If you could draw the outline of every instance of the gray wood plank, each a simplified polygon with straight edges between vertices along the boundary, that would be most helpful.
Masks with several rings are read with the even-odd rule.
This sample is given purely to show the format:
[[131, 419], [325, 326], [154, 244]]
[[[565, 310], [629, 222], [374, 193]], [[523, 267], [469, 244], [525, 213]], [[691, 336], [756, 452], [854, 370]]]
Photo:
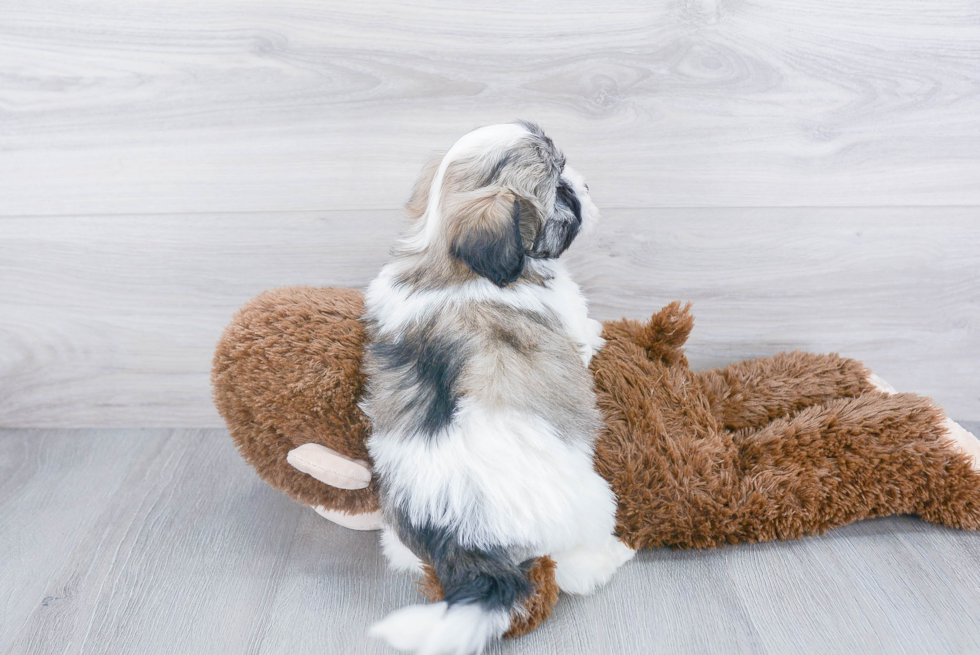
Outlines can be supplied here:
[[54, 579], [75, 553], [75, 547], [96, 525], [109, 498], [120, 492], [135, 462], [153, 435], [146, 431], [130, 431], [122, 441], [101, 435], [76, 431], [2, 430], [0, 434], [0, 591], [0, 653], [35, 612], [54, 612], [64, 600], [64, 593], [53, 591]]
[[909, 517], [892, 517], [862, 522], [833, 531], [822, 537], [737, 548], [729, 560], [729, 569], [744, 607], [768, 652], [861, 653], [966, 653], [980, 650], [980, 635], [973, 619], [980, 610], [976, 560], [965, 551], [977, 542], [977, 535], [940, 528]]
[[[0, 548], [6, 557], [0, 560], [0, 589], [23, 592], [5, 594], [0, 634], [0, 653], [290, 653], [393, 653], [365, 635], [370, 624], [393, 609], [420, 601], [412, 577], [386, 572], [375, 533], [356, 533], [327, 522], [263, 485], [238, 457], [225, 430], [0, 431], [4, 479], [0, 479]], [[819, 537], [706, 551], [646, 550], [621, 569], [611, 583], [588, 598], [561, 596], [553, 617], [532, 635], [494, 645], [488, 653], [788, 653], [973, 653], [980, 645], [980, 540], [977, 533], [950, 530], [905, 516], [856, 523]], [[980, 432], [980, 422], [965, 426]]]
[[328, 523], [308, 508], [301, 516], [277, 596], [267, 609], [272, 618], [262, 636], [261, 654], [298, 655], [304, 653], [391, 653], [384, 643], [368, 638], [367, 629], [389, 610], [426, 601], [418, 592], [413, 577], [389, 572], [378, 544], [378, 533], [353, 531]]
[[[256, 652], [265, 623], [273, 619], [266, 610], [274, 595], [301, 508], [261, 482], [237, 455], [225, 431], [158, 430], [130, 467], [119, 491], [106, 498], [91, 497], [83, 490], [64, 489], [64, 511], [79, 509], [91, 501], [99, 511], [98, 517], [72, 546], [71, 557], [45, 578], [45, 603], [31, 605], [31, 615], [8, 641], [10, 653], [131, 653]], [[77, 443], [101, 442], [102, 450], [126, 450], [133, 434], [93, 432], [74, 436]], [[15, 535], [34, 532], [34, 518], [24, 516], [22, 523], [9, 527]], [[50, 569], [49, 561], [31, 558], [22, 567]], [[79, 472], [92, 473], [83, 460], [76, 465]]]
[[976, 78], [980, 16], [973, 0], [926, 3], [909, 0], [762, 2], [619, 2], [601, 6], [579, 0], [535, 4], [402, 3], [392, 0], [363, 4], [179, 0], [135, 9], [125, 0], [46, 4], [9, 0], [0, 7], [0, 103], [0, 215], [52, 215], [396, 208], [429, 151], [447, 148], [460, 134], [478, 125], [520, 118], [540, 120], [567, 151], [571, 162], [591, 178], [602, 206], [653, 206], [980, 205], [980, 96]]
[[[214, 344], [236, 308], [266, 288], [297, 284], [364, 287], [382, 265], [402, 223], [396, 211], [264, 214], [0, 218], [0, 426], [221, 426], [209, 399], [208, 374]], [[587, 293], [596, 318], [643, 317], [674, 299], [694, 300], [698, 322], [688, 347], [694, 367], [708, 367], [797, 347], [817, 352], [836, 351], [863, 360], [900, 389], [934, 396], [954, 417], [980, 418], [980, 334], [972, 327], [980, 322], [980, 226], [971, 208], [711, 208], [707, 209], [609, 210], [593, 236], [579, 240], [568, 254], [569, 266]]]

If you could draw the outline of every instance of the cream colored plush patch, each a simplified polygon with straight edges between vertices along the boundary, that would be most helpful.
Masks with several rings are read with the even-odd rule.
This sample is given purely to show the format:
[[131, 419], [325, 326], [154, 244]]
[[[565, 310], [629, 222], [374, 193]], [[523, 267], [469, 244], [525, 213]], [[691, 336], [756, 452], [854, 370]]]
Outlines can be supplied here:
[[888, 395], [892, 395], [897, 393], [897, 390], [890, 384], [872, 372], [868, 378], [868, 382], [872, 384], [875, 388], [877, 390]]
[[322, 445], [311, 443], [306, 443], [292, 450], [287, 455], [287, 462], [295, 468], [331, 486], [342, 489], [361, 489], [367, 487], [370, 483], [372, 476], [370, 469], [364, 461], [350, 458]]
[[313, 508], [319, 515], [341, 526], [349, 529], [362, 531], [377, 530], [381, 528], [381, 523], [382, 515], [380, 510], [373, 512], [358, 514], [351, 514], [319, 506]]
[[959, 450], [968, 456], [971, 460], [972, 467], [976, 470], [980, 470], [980, 441], [971, 433], [961, 426], [947, 417], [944, 422], [944, 426], [947, 430], [947, 436], [957, 450]]

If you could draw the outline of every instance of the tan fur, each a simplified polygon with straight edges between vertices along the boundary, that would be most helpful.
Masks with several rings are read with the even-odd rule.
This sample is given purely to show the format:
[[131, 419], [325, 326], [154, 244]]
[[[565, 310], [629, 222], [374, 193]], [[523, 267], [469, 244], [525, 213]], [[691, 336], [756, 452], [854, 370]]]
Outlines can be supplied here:
[[432, 158], [424, 167], [419, 177], [414, 186], [410, 199], [406, 205], [405, 208], [409, 217], [413, 219], [418, 219], [424, 214], [427, 208], [430, 191], [434, 179], [445, 153], [442, 153]]
[[516, 195], [508, 190], [498, 187], [486, 187], [470, 191], [452, 191], [445, 194], [442, 204], [442, 208], [446, 243], [451, 244], [462, 236], [475, 231], [490, 232], [500, 232], [509, 228], [512, 222], [512, 214], [514, 203], [518, 200]]
[[[479, 278], [452, 252], [454, 245], [465, 235], [480, 231], [490, 234], [505, 234], [511, 230], [515, 201], [522, 208], [520, 228], [524, 249], [530, 250], [555, 200], [554, 184], [561, 169], [554, 166], [556, 161], [565, 161], [548, 139], [551, 151], [543, 153], [529, 143], [514, 146], [507, 151], [492, 149], [478, 156], [471, 156], [449, 162], [442, 178], [439, 211], [440, 228], [431, 243], [421, 250], [398, 245], [392, 252], [402, 261], [395, 261], [402, 282], [419, 289], [439, 288]], [[416, 236], [425, 229], [430, 192], [441, 162], [441, 158], [429, 161], [416, 182], [406, 210], [413, 222], [407, 236]], [[544, 280], [536, 270], [528, 266], [516, 283], [542, 284]], [[505, 157], [512, 163], [495, 171], [495, 166]], [[498, 178], [493, 184], [486, 184], [487, 178], [494, 175]]]
[[[834, 355], [787, 353], [704, 372], [691, 372], [682, 348], [694, 324], [688, 308], [674, 302], [647, 321], [622, 320], [605, 323], [606, 345], [590, 363], [605, 426], [596, 445], [595, 466], [618, 495], [618, 536], [632, 547], [703, 548], [816, 534], [866, 517], [909, 512], [933, 522], [964, 529], [980, 529], [980, 476], [946, 436], [942, 413], [931, 400], [910, 394], [887, 395], [874, 389], [861, 363]], [[360, 321], [361, 293], [352, 290], [299, 288], [271, 291], [246, 304], [226, 330], [216, 352], [212, 377], [215, 402], [242, 454], [266, 481], [303, 503], [350, 511], [368, 511], [377, 507], [373, 488], [348, 492], [331, 488], [289, 467], [285, 453], [304, 442], [319, 443], [353, 458], [368, 459], [364, 443], [369, 428], [356, 403], [364, 386], [359, 366], [365, 339]], [[550, 612], [557, 592], [547, 582], [530, 609], [532, 627]], [[540, 575], [553, 583], [553, 572], [545, 566]]]
[[404, 252], [396, 247], [396, 252], [403, 258], [401, 269], [403, 282], [421, 289], [439, 288], [479, 278], [463, 262], [451, 254], [452, 245], [463, 235], [477, 231], [489, 233], [501, 233], [509, 229], [512, 221], [512, 209], [517, 196], [507, 190], [499, 187], [461, 191], [458, 182], [448, 179], [443, 181], [443, 199], [441, 203], [442, 229], [426, 250], [419, 252]]

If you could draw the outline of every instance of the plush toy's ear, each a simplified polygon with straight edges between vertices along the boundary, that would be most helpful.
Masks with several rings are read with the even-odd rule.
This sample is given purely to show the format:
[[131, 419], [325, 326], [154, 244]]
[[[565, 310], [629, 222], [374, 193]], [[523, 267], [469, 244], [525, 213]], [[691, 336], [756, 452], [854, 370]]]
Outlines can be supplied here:
[[483, 193], [454, 206], [457, 221], [454, 238], [451, 243], [451, 253], [472, 271], [490, 280], [498, 286], [503, 287], [517, 279], [523, 271], [525, 263], [525, 251], [521, 235], [521, 205], [512, 193], [502, 191], [494, 193]]

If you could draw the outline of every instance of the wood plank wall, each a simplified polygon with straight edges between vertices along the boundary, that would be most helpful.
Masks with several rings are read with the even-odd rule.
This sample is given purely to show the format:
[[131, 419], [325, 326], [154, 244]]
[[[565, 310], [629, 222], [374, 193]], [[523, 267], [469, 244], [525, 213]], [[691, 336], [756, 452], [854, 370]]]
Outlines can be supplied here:
[[605, 222], [570, 253], [570, 265], [587, 291], [597, 318], [640, 317], [674, 298], [693, 300], [699, 321], [689, 347], [695, 367], [712, 366], [790, 348], [834, 350], [863, 359], [900, 389], [932, 395], [958, 419], [980, 419], [980, 6], [974, 1], [865, 0], [492, 3], [383, 1], [371, 3], [250, 0], [67, 3], [8, 0], [0, 5], [0, 427], [220, 426], [210, 402], [207, 380], [211, 349], [235, 308], [265, 288], [293, 284], [364, 286], [377, 271], [400, 228], [400, 208], [423, 161], [472, 127], [521, 117], [539, 121], [588, 180]]

